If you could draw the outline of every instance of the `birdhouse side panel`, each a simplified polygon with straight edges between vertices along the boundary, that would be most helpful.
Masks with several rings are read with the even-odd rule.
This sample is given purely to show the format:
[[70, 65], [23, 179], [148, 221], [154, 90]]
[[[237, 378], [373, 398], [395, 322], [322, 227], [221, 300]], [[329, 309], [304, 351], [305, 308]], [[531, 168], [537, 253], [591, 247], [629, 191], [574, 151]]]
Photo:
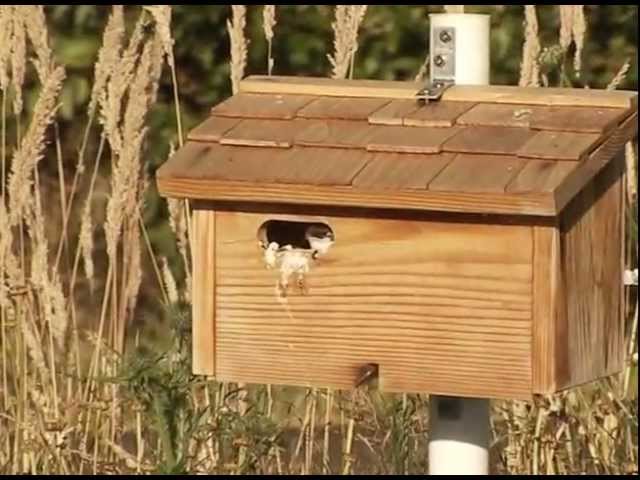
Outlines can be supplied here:
[[[441, 221], [394, 220], [378, 218], [331, 217], [217, 211], [216, 215], [215, 304], [215, 375], [221, 381], [354, 389], [370, 365], [378, 366], [380, 388], [393, 392], [416, 392], [498, 398], [530, 398], [532, 389], [531, 361], [532, 339], [532, 227], [515, 225], [488, 225]], [[272, 239], [258, 238], [262, 226], [277, 220], [329, 226], [335, 242], [328, 251], [319, 254], [283, 245], [268, 247]]]
[[565, 304], [559, 315], [566, 315], [566, 343], [568, 362], [566, 370], [567, 376], [560, 379], [560, 386], [567, 387], [583, 384], [621, 371], [624, 363], [624, 288], [623, 284], [625, 245], [624, 155], [622, 151], [568, 206], [562, 217], [561, 237], [563, 290]]
[[193, 211], [192, 224], [193, 245], [192, 254], [193, 261], [192, 290], [192, 368], [195, 375], [213, 376], [215, 372], [215, 310], [214, 306], [215, 296], [215, 260], [216, 256], [215, 247], [215, 235], [216, 217], [214, 211], [202, 209]]

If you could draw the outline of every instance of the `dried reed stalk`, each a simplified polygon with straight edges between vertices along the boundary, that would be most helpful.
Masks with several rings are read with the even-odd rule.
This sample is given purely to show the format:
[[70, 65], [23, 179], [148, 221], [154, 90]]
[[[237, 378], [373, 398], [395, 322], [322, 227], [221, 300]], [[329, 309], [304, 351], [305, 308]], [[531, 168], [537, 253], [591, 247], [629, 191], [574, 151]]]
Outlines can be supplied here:
[[327, 389], [326, 395], [325, 412], [324, 439], [323, 437], [323, 466], [322, 471], [324, 475], [329, 474], [330, 464], [330, 458], [329, 454], [330, 442], [331, 415], [333, 404], [333, 393], [332, 389]]
[[10, 199], [9, 198], [10, 224], [16, 227], [24, 216], [32, 200], [31, 192], [33, 184], [33, 173], [38, 163], [42, 158], [45, 145], [45, 137], [46, 131], [54, 117], [56, 110], [56, 103], [66, 73], [62, 67], [57, 67], [49, 75], [43, 87], [35, 106], [31, 122], [18, 150], [14, 153], [10, 171], [8, 188]]
[[11, 50], [11, 59], [12, 85], [14, 92], [14, 99], [13, 104], [14, 114], [18, 117], [22, 112], [23, 108], [22, 85], [23, 87], [26, 71], [26, 52], [27, 48], [26, 41], [26, 29], [23, 16], [18, 6], [13, 6], [12, 25]]
[[625, 80], [627, 75], [630, 68], [630, 61], [628, 58], [613, 78], [607, 87], [607, 90], [612, 91], [618, 89]]
[[168, 199], [169, 220], [170, 226], [176, 237], [179, 252], [183, 260], [186, 274], [186, 285], [185, 294], [188, 294], [191, 290], [192, 285], [191, 264], [189, 261], [188, 248], [189, 246], [187, 234], [187, 226], [188, 222], [186, 209], [181, 201], [172, 199]]
[[43, 5], [30, 5], [26, 6], [21, 6], [19, 10], [23, 16], [23, 19], [27, 35], [32, 45], [37, 57], [33, 62], [40, 78], [41, 82], [45, 81], [48, 74], [52, 69], [53, 62], [52, 57], [52, 52], [49, 46], [48, 37], [48, 32]]
[[11, 53], [13, 30], [13, 10], [12, 6], [6, 5], [0, 5], [0, 90], [5, 93], [10, 82], [10, 69]]
[[234, 94], [238, 92], [240, 82], [243, 78], [247, 62], [248, 46], [248, 42], [244, 34], [244, 30], [246, 25], [246, 7], [242, 5], [232, 5], [232, 20], [227, 22], [227, 28], [230, 40], [231, 66], [231, 76], [232, 90]]
[[123, 6], [119, 5], [114, 5], [102, 37], [102, 45], [98, 53], [98, 58], [95, 65], [94, 74], [94, 80], [89, 105], [89, 117], [92, 117], [109, 80], [112, 76], [117, 71], [123, 46], [123, 42], [125, 30]]
[[413, 80], [416, 82], [422, 82], [425, 78], [427, 75], [429, 69], [430, 63], [430, 54], [427, 54], [424, 61], [421, 66]]
[[152, 16], [155, 22], [157, 35], [158, 35], [168, 65], [173, 69], [175, 65], [174, 60], [173, 49], [174, 41], [172, 37], [171, 30], [172, 8], [168, 5], [159, 5], [157, 6], [148, 6], [144, 7]]
[[538, 33], [538, 23], [536, 9], [536, 5], [525, 5], [525, 40], [523, 50], [519, 86], [524, 87], [532, 86], [535, 87], [540, 87], [540, 74], [539, 57], [541, 49]]
[[263, 27], [268, 46], [267, 62], [268, 64], [268, 75], [271, 76], [273, 71], [274, 61], [272, 54], [272, 46], [274, 35], [274, 29], [276, 25], [276, 5], [264, 5], [263, 14]]
[[338, 5], [335, 9], [335, 19], [332, 25], [334, 32], [334, 55], [328, 57], [333, 69], [332, 77], [335, 79], [346, 79], [348, 72], [352, 78], [355, 59], [355, 55], [358, 49], [358, 31], [366, 13], [367, 5]]
[[162, 257], [162, 272], [165, 285], [167, 292], [168, 298], [170, 303], [173, 304], [177, 303], [179, 300], [178, 290], [177, 285], [169, 266], [169, 263], [165, 257]]
[[582, 67], [582, 54], [584, 43], [586, 28], [586, 22], [584, 12], [584, 5], [559, 5], [560, 15], [560, 26], [559, 43], [564, 53], [568, 50], [572, 42], [575, 44], [576, 48], [574, 59], [574, 68], [577, 76], [580, 76], [580, 72]]

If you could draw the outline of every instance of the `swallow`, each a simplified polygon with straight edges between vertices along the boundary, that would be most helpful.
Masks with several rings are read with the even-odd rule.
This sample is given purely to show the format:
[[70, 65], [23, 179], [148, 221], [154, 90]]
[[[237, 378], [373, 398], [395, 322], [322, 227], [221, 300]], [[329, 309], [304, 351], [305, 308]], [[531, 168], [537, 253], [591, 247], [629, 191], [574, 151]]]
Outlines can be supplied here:
[[330, 228], [325, 225], [319, 224], [311, 224], [306, 228], [305, 235], [305, 240], [307, 241], [312, 252], [312, 257], [315, 261], [320, 256], [326, 255], [335, 242], [335, 237]]

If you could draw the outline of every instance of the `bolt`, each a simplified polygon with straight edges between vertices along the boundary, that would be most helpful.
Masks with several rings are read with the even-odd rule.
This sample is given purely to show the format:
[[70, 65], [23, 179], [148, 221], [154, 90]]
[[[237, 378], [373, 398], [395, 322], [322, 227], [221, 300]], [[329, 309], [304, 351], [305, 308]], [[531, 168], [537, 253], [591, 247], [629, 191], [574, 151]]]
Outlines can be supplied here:
[[446, 60], [444, 56], [440, 55], [437, 55], [434, 60], [434, 63], [436, 67], [442, 68], [446, 64]]
[[451, 35], [448, 31], [444, 30], [439, 35], [441, 41], [444, 43], [448, 43], [452, 40], [452, 36]]

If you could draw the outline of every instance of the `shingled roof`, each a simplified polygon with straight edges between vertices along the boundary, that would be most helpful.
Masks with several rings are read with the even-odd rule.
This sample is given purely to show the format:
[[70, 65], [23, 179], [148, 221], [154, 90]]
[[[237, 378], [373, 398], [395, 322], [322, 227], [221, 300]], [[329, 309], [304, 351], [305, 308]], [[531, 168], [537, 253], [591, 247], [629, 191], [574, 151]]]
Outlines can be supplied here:
[[637, 93], [584, 90], [504, 87], [451, 87], [440, 101], [423, 104], [414, 98], [421, 85], [408, 82], [345, 81], [279, 77], [253, 77], [242, 82], [239, 93], [214, 107], [206, 120], [190, 132], [186, 144], [158, 171], [157, 180], [160, 193], [171, 197], [210, 200], [491, 213], [555, 216], [637, 133]]

